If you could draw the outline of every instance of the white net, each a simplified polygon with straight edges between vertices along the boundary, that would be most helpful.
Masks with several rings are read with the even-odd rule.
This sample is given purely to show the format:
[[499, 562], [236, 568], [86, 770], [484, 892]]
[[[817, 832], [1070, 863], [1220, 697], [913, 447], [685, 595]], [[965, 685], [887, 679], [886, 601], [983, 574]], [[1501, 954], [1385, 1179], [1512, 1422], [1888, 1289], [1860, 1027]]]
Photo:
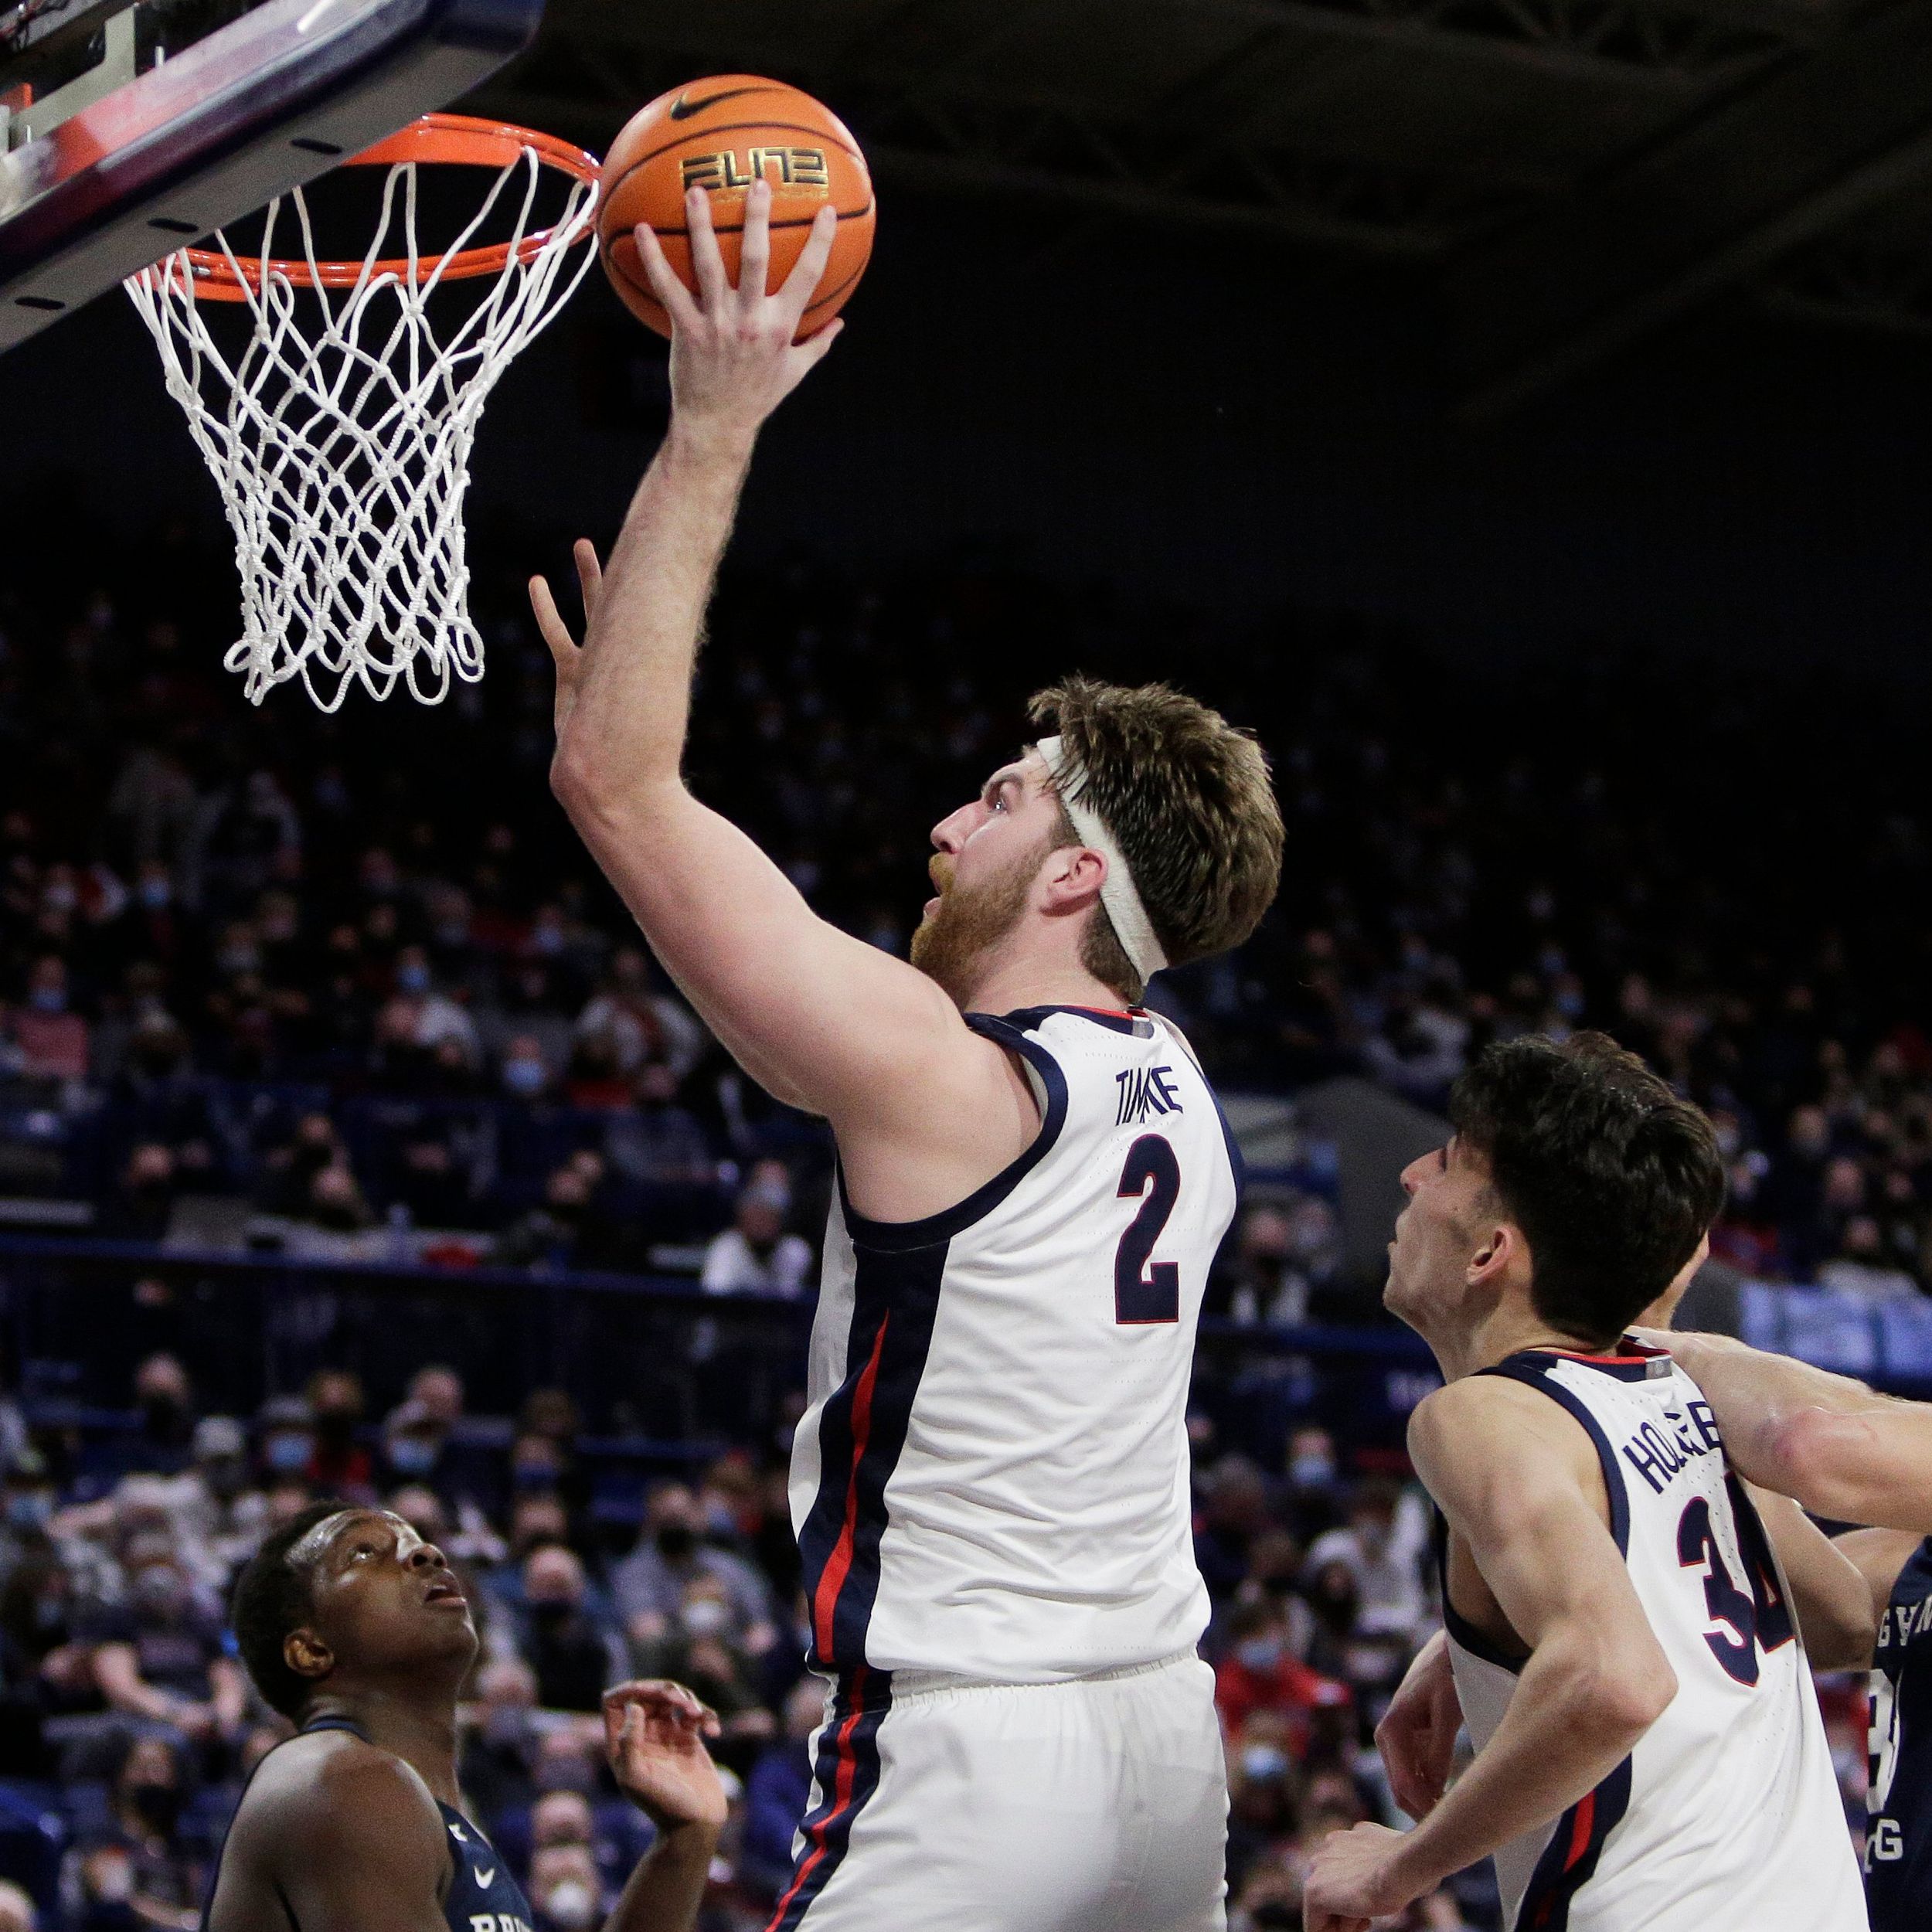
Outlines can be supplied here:
[[[184, 250], [124, 284], [161, 352], [166, 382], [218, 484], [234, 536], [243, 594], [243, 633], [224, 658], [257, 705], [274, 685], [298, 676], [318, 706], [335, 711], [355, 680], [380, 699], [401, 679], [418, 700], [440, 702], [455, 679], [473, 682], [482, 675], [482, 640], [469, 617], [463, 507], [471, 447], [485, 401], [509, 362], [553, 316], [581, 281], [595, 250], [571, 251], [590, 233], [597, 185], [574, 180], [563, 213], [545, 236], [534, 229], [543, 163], [529, 147], [502, 166], [473, 219], [447, 250], [418, 257], [417, 163], [388, 168], [375, 239], [352, 286], [327, 288], [301, 189], [269, 205], [260, 247], [238, 257], [223, 235], [214, 237], [247, 301], [197, 301], [194, 268]], [[448, 265], [493, 216], [515, 223], [505, 263], [440, 341], [430, 312]], [[273, 262], [275, 232], [293, 216], [313, 286], [301, 287]], [[247, 344], [225, 355], [209, 325], [223, 316], [247, 325]]]

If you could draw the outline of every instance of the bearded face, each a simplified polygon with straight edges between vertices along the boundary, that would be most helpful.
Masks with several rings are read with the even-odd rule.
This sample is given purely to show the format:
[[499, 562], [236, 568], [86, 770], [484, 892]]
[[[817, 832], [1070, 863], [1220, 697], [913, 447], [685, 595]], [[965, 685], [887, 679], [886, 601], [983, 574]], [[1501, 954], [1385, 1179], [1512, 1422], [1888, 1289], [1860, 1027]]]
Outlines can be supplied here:
[[940, 895], [938, 904], [929, 912], [911, 939], [910, 961], [964, 1008], [991, 954], [1013, 930], [1024, 916], [1031, 887], [1054, 842], [1049, 838], [1005, 869], [968, 885], [957, 882], [953, 858], [947, 853], [935, 853], [928, 869]]

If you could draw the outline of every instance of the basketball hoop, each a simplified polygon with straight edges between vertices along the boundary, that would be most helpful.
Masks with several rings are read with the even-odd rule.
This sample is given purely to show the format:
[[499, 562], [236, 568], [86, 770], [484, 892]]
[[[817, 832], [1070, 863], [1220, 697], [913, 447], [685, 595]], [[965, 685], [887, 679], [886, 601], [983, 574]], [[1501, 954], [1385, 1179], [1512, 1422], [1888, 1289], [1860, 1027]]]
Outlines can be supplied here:
[[[463, 507], [471, 447], [485, 400], [506, 366], [570, 298], [595, 257], [588, 249], [570, 267], [571, 250], [591, 237], [600, 163], [594, 156], [543, 134], [464, 117], [432, 113], [344, 164], [386, 168], [375, 236], [362, 260], [320, 260], [308, 205], [300, 186], [267, 206], [259, 250], [240, 254], [218, 231], [213, 248], [179, 250], [124, 284], [161, 351], [166, 382], [217, 482], [233, 531], [243, 591], [243, 634], [225, 656], [257, 705], [273, 686], [298, 676], [325, 712], [338, 709], [353, 679], [382, 699], [400, 678], [420, 701], [440, 702], [455, 679], [481, 678], [482, 641], [468, 615]], [[495, 169], [481, 203], [447, 248], [426, 255], [418, 245], [418, 168], [425, 162]], [[430, 299], [444, 284], [486, 278], [492, 285], [440, 342], [430, 320]], [[570, 179], [562, 213], [549, 228], [532, 228], [546, 167]], [[239, 355], [224, 355], [209, 325], [211, 316], [245, 308], [249, 335]], [[292, 207], [301, 253], [281, 259], [273, 253], [277, 225]], [[476, 239], [493, 213], [510, 233], [495, 243]]]

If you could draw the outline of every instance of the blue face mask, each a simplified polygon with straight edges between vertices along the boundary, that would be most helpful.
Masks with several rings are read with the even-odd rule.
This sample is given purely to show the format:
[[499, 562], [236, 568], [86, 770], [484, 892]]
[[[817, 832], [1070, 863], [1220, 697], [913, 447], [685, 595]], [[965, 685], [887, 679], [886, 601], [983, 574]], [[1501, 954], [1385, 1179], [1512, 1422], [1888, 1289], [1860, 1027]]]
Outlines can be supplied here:
[[420, 964], [413, 964], [399, 968], [396, 975], [396, 983], [400, 989], [407, 993], [420, 993], [428, 989], [431, 977], [427, 968]]
[[264, 1458], [270, 1469], [282, 1473], [298, 1472], [306, 1468], [312, 1455], [312, 1444], [307, 1435], [290, 1433], [272, 1435], [264, 1444]]
[[403, 1435], [393, 1438], [387, 1449], [388, 1459], [393, 1468], [399, 1474], [413, 1476], [425, 1474], [434, 1466], [439, 1450], [436, 1443], [417, 1436]]
[[29, 1003], [36, 1011], [56, 1015], [65, 1011], [67, 995], [63, 989], [54, 987], [42, 987], [33, 989], [30, 993]]
[[1270, 1744], [1261, 1743], [1249, 1746], [1243, 1753], [1240, 1762], [1243, 1777], [1253, 1783], [1269, 1781], [1282, 1777], [1288, 1769], [1289, 1759], [1278, 1747]]
[[1248, 1670], [1259, 1673], [1273, 1670], [1281, 1661], [1284, 1646], [1279, 1637], [1260, 1637], [1244, 1641], [1236, 1647], [1236, 1655], [1239, 1662]]
[[505, 1062], [502, 1071], [503, 1083], [509, 1090], [521, 1097], [529, 1097], [541, 1091], [548, 1076], [542, 1062], [523, 1058]]

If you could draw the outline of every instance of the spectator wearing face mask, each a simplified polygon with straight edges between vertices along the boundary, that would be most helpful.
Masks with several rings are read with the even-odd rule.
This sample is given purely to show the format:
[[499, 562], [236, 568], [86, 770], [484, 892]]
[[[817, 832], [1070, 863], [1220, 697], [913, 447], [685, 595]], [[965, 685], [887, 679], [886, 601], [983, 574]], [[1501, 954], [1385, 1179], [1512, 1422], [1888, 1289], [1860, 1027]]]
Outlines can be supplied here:
[[294, 1482], [307, 1486], [316, 1447], [313, 1419], [305, 1398], [289, 1395], [270, 1397], [257, 1415], [255, 1426], [257, 1452], [266, 1486], [271, 1491], [279, 1484]]
[[374, 1499], [374, 1469], [370, 1453], [358, 1438], [365, 1411], [365, 1397], [360, 1378], [349, 1371], [323, 1368], [311, 1378], [306, 1393], [315, 1446], [305, 1473], [312, 1488], [320, 1495], [338, 1497], [346, 1502], [365, 1503]]
[[484, 1663], [475, 1677], [475, 1702], [465, 1710], [465, 1735], [460, 1760], [461, 1784], [485, 1818], [497, 1818], [530, 1805], [535, 1796], [539, 1737], [533, 1720], [539, 1690], [535, 1674], [520, 1657], [502, 1655]]
[[796, 1295], [804, 1291], [813, 1253], [804, 1239], [784, 1228], [791, 1202], [790, 1188], [781, 1163], [760, 1162], [759, 1172], [737, 1197], [733, 1226], [714, 1236], [706, 1249], [701, 1274], [701, 1286], [713, 1293], [754, 1291]]
[[1312, 1568], [1338, 1560], [1349, 1564], [1356, 1580], [1360, 1628], [1366, 1636], [1412, 1645], [1420, 1641], [1429, 1614], [1422, 1579], [1428, 1537], [1427, 1512], [1419, 1497], [1384, 1479], [1373, 1478], [1359, 1482], [1350, 1496], [1346, 1523], [1317, 1539], [1308, 1549], [1308, 1561]]
[[553, 1074], [539, 1039], [530, 1032], [517, 1032], [505, 1043], [498, 1075], [504, 1094], [513, 1099], [532, 1104], [545, 1097], [553, 1085]]
[[536, 1932], [590, 1932], [603, 1922], [606, 1900], [594, 1851], [588, 1844], [568, 1843], [544, 1846], [535, 1852], [531, 1860], [529, 1896], [536, 1917]]
[[24, 1005], [14, 1020], [14, 1039], [20, 1056], [21, 1071], [29, 1079], [65, 1082], [84, 1080], [89, 1070], [90, 1038], [87, 1022], [71, 1008], [70, 978], [66, 964], [58, 955], [47, 954], [36, 960], [28, 974]]
[[1344, 1492], [1335, 1443], [1331, 1431], [1319, 1424], [1304, 1424], [1291, 1431], [1287, 1447], [1283, 1512], [1287, 1526], [1304, 1546], [1342, 1522], [1344, 1513]]
[[175, 1508], [186, 1542], [208, 1560], [206, 1581], [219, 1595], [224, 1595], [229, 1580], [257, 1546], [267, 1527], [267, 1500], [250, 1481], [246, 1431], [236, 1420], [223, 1415], [205, 1417], [197, 1424], [192, 1440], [193, 1465], [179, 1481]]
[[108, 1818], [77, 1848], [63, 1887], [70, 1901], [67, 1921], [80, 1932], [128, 1932], [135, 1927], [189, 1927], [194, 1924], [203, 1874], [180, 1848], [176, 1832], [187, 1794], [185, 1774], [173, 1747], [162, 1737], [146, 1736], [131, 1741], [113, 1781]]
[[580, 1847], [589, 1851], [594, 1862], [600, 1895], [607, 1901], [620, 1893], [628, 1873], [649, 1850], [656, 1834], [642, 1812], [629, 1803], [594, 1804], [589, 1797], [576, 1791], [553, 1790], [538, 1800], [530, 1815], [530, 1839], [533, 1857], [539, 1858], [546, 1850], [560, 1846]]
[[140, 1418], [138, 1435], [125, 1450], [130, 1469], [173, 1475], [185, 1468], [189, 1463], [196, 1420], [192, 1386], [181, 1361], [170, 1353], [156, 1353], [141, 1362], [135, 1373], [134, 1392]]
[[128, 1592], [124, 1606], [94, 1611], [80, 1634], [94, 1645], [94, 1671], [101, 1691], [111, 1707], [132, 1717], [168, 1726], [202, 1746], [239, 1737], [246, 1714], [247, 1687], [240, 1668], [228, 1653], [222, 1618], [196, 1599], [192, 1583], [165, 1536], [139, 1539], [128, 1552]]
[[1231, 1741], [1230, 1753], [1230, 1801], [1227, 1851], [1227, 1879], [1231, 1893], [1239, 1896], [1251, 1870], [1279, 1858], [1290, 1849], [1301, 1821], [1301, 1781], [1290, 1739], [1280, 1721], [1264, 1716], [1251, 1719]]
[[547, 1709], [592, 1713], [600, 1709], [602, 1692], [629, 1675], [628, 1658], [619, 1630], [589, 1601], [583, 1565], [573, 1552], [560, 1545], [547, 1545], [531, 1552], [522, 1567], [522, 1606], [518, 1617], [518, 1648], [536, 1676], [540, 1703]]
[[694, 1577], [705, 1577], [722, 1584], [736, 1628], [748, 1634], [755, 1625], [774, 1624], [767, 1587], [757, 1572], [742, 1558], [702, 1541], [706, 1523], [697, 1498], [688, 1485], [671, 1481], [660, 1485], [651, 1495], [640, 1539], [631, 1553], [611, 1573], [611, 1590], [625, 1629], [635, 1643], [648, 1644], [668, 1634], [684, 1605], [688, 1584]]
[[430, 1406], [412, 1398], [393, 1410], [384, 1422], [382, 1441], [382, 1474], [389, 1485], [419, 1485], [432, 1488], [443, 1498], [447, 1473], [443, 1465], [448, 1429]]
[[1332, 1713], [1345, 1718], [1353, 1701], [1347, 1685], [1318, 1673], [1296, 1656], [1291, 1644], [1287, 1619], [1276, 1602], [1264, 1597], [1240, 1604], [1232, 1617], [1230, 1649], [1216, 1668], [1216, 1701], [1228, 1733], [1240, 1733], [1255, 1713], [1266, 1713], [1284, 1723], [1298, 1757], [1307, 1755], [1318, 1713]]

